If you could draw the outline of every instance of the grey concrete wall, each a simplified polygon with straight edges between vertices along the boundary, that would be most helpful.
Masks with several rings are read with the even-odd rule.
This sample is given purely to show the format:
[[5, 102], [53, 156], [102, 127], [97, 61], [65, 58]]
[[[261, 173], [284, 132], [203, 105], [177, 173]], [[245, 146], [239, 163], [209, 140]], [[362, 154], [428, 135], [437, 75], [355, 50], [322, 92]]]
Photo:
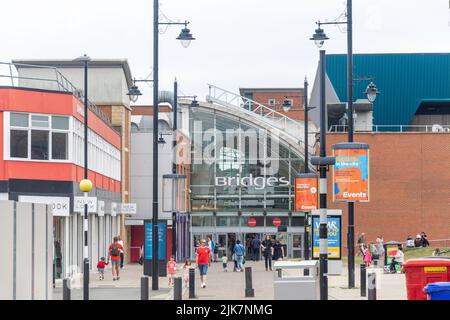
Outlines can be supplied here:
[[0, 213], [1, 217], [0, 232], [0, 240], [2, 244], [2, 269], [0, 273], [0, 300], [29, 300], [33, 299], [44, 300], [52, 299], [53, 247], [53, 218], [51, 209], [45, 204], [17, 203], [10, 201], [0, 201]]

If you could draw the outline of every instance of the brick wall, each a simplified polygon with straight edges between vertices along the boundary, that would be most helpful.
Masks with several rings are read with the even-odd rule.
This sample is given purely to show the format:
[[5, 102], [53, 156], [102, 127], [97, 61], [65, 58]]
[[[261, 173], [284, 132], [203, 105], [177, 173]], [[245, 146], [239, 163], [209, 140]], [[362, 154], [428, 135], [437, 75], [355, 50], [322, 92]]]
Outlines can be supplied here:
[[[355, 203], [355, 241], [359, 233], [365, 232], [367, 241], [374, 241], [378, 235], [383, 235], [385, 241], [395, 240], [404, 242], [409, 233], [414, 236], [422, 231], [427, 233], [429, 240], [450, 238], [450, 134], [414, 133], [356, 133], [353, 141], [368, 143], [370, 147], [370, 203]], [[347, 205], [332, 203], [332, 183], [330, 170], [328, 188], [328, 208], [343, 209], [343, 247], [346, 247], [346, 237], [348, 216]], [[327, 154], [331, 155], [331, 145], [340, 142], [346, 142], [347, 134], [327, 134]]]
[[[304, 95], [303, 90], [299, 91], [272, 92], [268, 91], [266, 92], [255, 91], [253, 94], [253, 100], [286, 115], [291, 118], [297, 120], [304, 120], [304, 110], [303, 106], [304, 102]], [[283, 100], [284, 102], [286, 95], [288, 98], [293, 100], [293, 104], [289, 112], [285, 113], [282, 108]], [[274, 108], [268, 104], [269, 99], [276, 99], [276, 104]]]

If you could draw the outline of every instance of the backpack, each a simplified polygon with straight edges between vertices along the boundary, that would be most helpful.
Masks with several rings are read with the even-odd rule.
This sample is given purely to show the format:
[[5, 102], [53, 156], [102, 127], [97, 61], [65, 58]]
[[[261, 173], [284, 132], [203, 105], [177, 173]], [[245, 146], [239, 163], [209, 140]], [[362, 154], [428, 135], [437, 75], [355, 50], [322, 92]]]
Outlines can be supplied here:
[[110, 251], [111, 256], [116, 257], [120, 255], [120, 252], [119, 245], [115, 243], [113, 245], [112, 243], [111, 249], [111, 253]]

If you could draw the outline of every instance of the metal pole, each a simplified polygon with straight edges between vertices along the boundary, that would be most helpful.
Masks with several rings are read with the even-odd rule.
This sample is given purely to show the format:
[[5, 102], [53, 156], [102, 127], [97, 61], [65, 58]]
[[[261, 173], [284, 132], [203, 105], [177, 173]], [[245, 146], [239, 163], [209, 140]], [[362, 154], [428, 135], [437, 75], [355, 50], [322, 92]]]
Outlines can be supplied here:
[[174, 294], [173, 299], [176, 300], [182, 300], [182, 279], [181, 277], [178, 277], [174, 278]]
[[245, 267], [245, 297], [254, 297], [254, 290], [252, 286], [252, 268], [250, 267]]
[[366, 285], [366, 266], [363, 262], [360, 266], [360, 293], [361, 297], [365, 297], [366, 295], [366, 290], [367, 292]]
[[153, 33], [153, 182], [152, 217], [152, 246], [153, 244], [152, 253], [152, 290], [158, 290], [159, 285], [158, 258], [158, 190], [158, 113], [159, 102], [158, 91], [159, 78], [158, 69], [158, 51], [159, 29], [158, 31], [159, 23], [159, 4], [158, 0], [154, 0], [154, 10]]
[[[347, 57], [347, 94], [348, 106], [347, 110], [348, 124], [348, 142], [353, 142], [354, 120], [353, 113], [353, 33], [352, 4], [352, 0], [347, 0], [347, 44], [348, 48]], [[349, 288], [355, 288], [355, 260], [354, 237], [354, 202], [348, 202], [348, 233], [347, 237], [348, 257], [348, 282]]]
[[[177, 135], [177, 107], [178, 109], [177, 102], [178, 96], [177, 92], [178, 88], [177, 80], [175, 78], [174, 85], [174, 92], [173, 115], [173, 133], [174, 137], [173, 142], [173, 158], [172, 173], [175, 174], [177, 173], [176, 155]], [[175, 257], [175, 261], [177, 261], [177, 230], [176, 226], [177, 224], [176, 213], [176, 209], [173, 205], [176, 204], [177, 199], [172, 199], [172, 206], [173, 206], [172, 211], [172, 253]], [[178, 181], [174, 179], [172, 183], [172, 188], [179, 187], [173, 184]]]
[[[320, 193], [320, 225], [319, 227], [320, 243], [319, 259], [320, 263], [320, 296], [321, 300], [328, 300], [328, 280], [327, 276], [328, 268], [328, 254], [327, 231], [327, 167], [324, 165], [320, 165], [320, 181], [319, 185]], [[326, 131], [327, 125], [326, 121], [327, 117], [325, 87], [325, 73], [326, 61], [325, 50], [321, 50], [320, 53], [320, 158], [326, 158]]]
[[69, 278], [65, 278], [64, 280], [63, 278], [63, 300], [71, 300], [71, 293], [70, 284], [70, 280]]
[[141, 276], [141, 300], [149, 300], [149, 281], [148, 276]]
[[[304, 130], [305, 152], [304, 150], [305, 156], [304, 173], [309, 173], [309, 156], [308, 127], [308, 82], [305, 76], [304, 85]], [[308, 212], [305, 212], [305, 222], [304, 245], [304, 259], [309, 261], [309, 235]], [[305, 275], [309, 275], [309, 269], [305, 269]]]
[[[84, 248], [83, 255], [84, 259], [83, 274], [83, 300], [89, 300], [89, 268], [88, 235], [88, 206], [86, 201], [84, 208], [84, 217], [83, 221], [84, 239]], [[84, 62], [84, 102], [85, 106], [84, 125], [84, 179], [88, 179], [88, 62], [86, 59]], [[85, 192], [83, 196], [87, 197], [87, 192]]]
[[374, 272], [368, 274], [368, 300], [377, 300], [376, 293], [376, 273]]
[[189, 271], [189, 298], [191, 299], [195, 298], [195, 270], [194, 268], [190, 268]]

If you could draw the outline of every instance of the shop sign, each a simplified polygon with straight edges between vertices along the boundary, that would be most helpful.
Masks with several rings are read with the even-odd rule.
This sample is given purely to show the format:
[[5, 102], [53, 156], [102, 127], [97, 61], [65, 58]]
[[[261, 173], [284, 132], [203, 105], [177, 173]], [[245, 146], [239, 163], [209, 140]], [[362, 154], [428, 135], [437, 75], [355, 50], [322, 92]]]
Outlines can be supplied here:
[[254, 218], [249, 218], [247, 223], [249, 227], [255, 227], [257, 223], [256, 219]]
[[51, 206], [53, 211], [53, 216], [70, 216], [70, 197], [57, 197], [35, 196], [25, 196], [20, 195], [18, 199], [20, 203], [21, 202], [37, 203], [42, 204], [46, 204]]
[[238, 175], [235, 177], [215, 177], [215, 186], [227, 186], [229, 187], [234, 186], [255, 187], [256, 190], [262, 190], [267, 187], [284, 186], [289, 186], [290, 184], [289, 179], [285, 177], [255, 177], [251, 174], [247, 177], [241, 177]]
[[272, 222], [273, 226], [278, 227], [281, 225], [281, 219], [279, 218], [274, 218]]
[[294, 178], [295, 184], [295, 212], [316, 210], [318, 207], [318, 182], [317, 175], [313, 174], [304, 174]]
[[333, 167], [333, 200], [336, 202], [369, 202], [369, 147], [367, 144], [355, 143], [340, 143], [332, 146], [334, 156], [336, 160], [335, 164]]
[[74, 212], [84, 212], [84, 207], [86, 203], [88, 206], [88, 212], [91, 213], [97, 213], [97, 197], [87, 197], [81, 196], [83, 197], [74, 197]]
[[136, 214], [137, 212], [137, 207], [136, 203], [122, 203], [120, 212], [123, 214]]
[[105, 214], [105, 202], [99, 200], [98, 203], [98, 216], [104, 216]]

